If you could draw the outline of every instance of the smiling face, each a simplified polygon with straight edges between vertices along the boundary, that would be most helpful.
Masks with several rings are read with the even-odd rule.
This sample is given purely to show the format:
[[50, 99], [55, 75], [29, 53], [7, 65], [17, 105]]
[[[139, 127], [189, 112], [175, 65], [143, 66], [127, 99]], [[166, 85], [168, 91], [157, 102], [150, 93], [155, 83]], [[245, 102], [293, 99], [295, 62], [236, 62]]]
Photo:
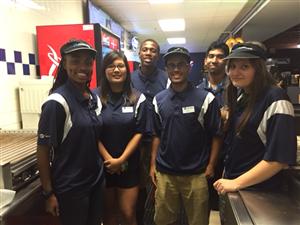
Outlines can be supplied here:
[[151, 41], [147, 41], [143, 43], [140, 49], [139, 56], [141, 61], [141, 65], [144, 66], [155, 66], [158, 60], [159, 55], [159, 51], [158, 47], [156, 43]]
[[172, 55], [174, 56], [169, 56], [166, 62], [166, 69], [168, 73], [169, 79], [170, 79], [172, 84], [186, 84], [188, 81], [188, 76], [190, 68], [190, 64], [187, 62], [186, 57], [185, 57], [181, 55]]
[[225, 57], [224, 53], [222, 49], [213, 49], [209, 51], [205, 59], [205, 65], [209, 73], [209, 74], [213, 75], [224, 74], [225, 67], [225, 63], [224, 58]]
[[243, 89], [247, 92], [250, 88], [250, 87], [254, 80], [255, 76], [255, 69], [248, 59], [231, 59], [228, 65], [227, 72], [232, 83], [235, 87], [238, 87]]
[[67, 72], [68, 76], [68, 78], [71, 82], [77, 86], [82, 87], [86, 87], [86, 84], [90, 82], [92, 74], [93, 68], [93, 63], [94, 59], [93, 58], [89, 52], [84, 50], [80, 50], [82, 51], [76, 51], [76, 52], [65, 55], [63, 63], [64, 68]]
[[127, 72], [126, 66], [122, 58], [117, 58], [110, 64], [106, 67], [105, 72], [106, 78], [110, 84], [111, 85], [124, 84], [125, 80], [126, 80]]

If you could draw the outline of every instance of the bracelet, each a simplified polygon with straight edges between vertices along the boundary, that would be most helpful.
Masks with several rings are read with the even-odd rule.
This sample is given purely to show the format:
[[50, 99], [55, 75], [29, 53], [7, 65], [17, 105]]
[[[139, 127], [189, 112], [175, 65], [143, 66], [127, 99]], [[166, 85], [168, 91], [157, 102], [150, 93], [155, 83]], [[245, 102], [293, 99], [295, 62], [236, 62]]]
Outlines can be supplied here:
[[128, 170], [128, 161], [125, 161], [121, 166], [121, 172], [124, 172]]
[[53, 190], [47, 191], [43, 190], [42, 192], [42, 196], [45, 197], [43, 198], [47, 200], [48, 199], [54, 194]]

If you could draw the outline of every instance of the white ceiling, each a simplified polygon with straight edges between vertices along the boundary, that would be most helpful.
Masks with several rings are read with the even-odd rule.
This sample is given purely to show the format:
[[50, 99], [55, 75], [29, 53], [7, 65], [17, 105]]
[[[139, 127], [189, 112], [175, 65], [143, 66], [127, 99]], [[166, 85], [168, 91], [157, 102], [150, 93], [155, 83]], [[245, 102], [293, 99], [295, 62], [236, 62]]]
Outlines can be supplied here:
[[[249, 10], [259, 1], [251, 0], [186, 0], [182, 3], [176, 4], [162, 4], [152, 5], [146, 0], [92, 0], [93, 3], [98, 6], [112, 17], [115, 21], [119, 23], [127, 30], [135, 34], [141, 40], [148, 38], [152, 38], [158, 41], [161, 47], [163, 53], [171, 46], [167, 43], [166, 38], [171, 37], [185, 37], [187, 42], [184, 46], [192, 52], [201, 52], [205, 51], [211, 42], [218, 39], [222, 33], [230, 31], [235, 27]], [[263, 41], [295, 25], [300, 24], [300, 0], [271, 0], [243, 29], [242, 35], [245, 40], [252, 40]], [[184, 18], [186, 22], [186, 30], [183, 32], [163, 32], [158, 25], [158, 19], [171, 19], [174, 18]]]
[[265, 8], [261, 11], [244, 27], [243, 32], [243, 36], [248, 40], [255, 40], [264, 41], [292, 27], [300, 24], [300, 0], [271, 0]]

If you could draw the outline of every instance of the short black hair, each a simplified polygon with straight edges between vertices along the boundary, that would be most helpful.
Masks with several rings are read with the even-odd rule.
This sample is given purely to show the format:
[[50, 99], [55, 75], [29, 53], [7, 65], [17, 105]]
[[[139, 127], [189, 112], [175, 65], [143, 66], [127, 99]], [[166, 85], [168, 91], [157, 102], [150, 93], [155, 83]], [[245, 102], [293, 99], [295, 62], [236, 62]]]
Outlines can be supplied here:
[[223, 42], [217, 41], [213, 41], [215, 42], [212, 42], [206, 52], [206, 56], [208, 55], [211, 50], [218, 49], [222, 49], [223, 52], [225, 57], [229, 54], [229, 47]]
[[157, 41], [153, 39], [149, 38], [144, 40], [143, 40], [140, 45], [139, 51], [141, 51], [141, 49], [145, 42], [151, 42], [155, 43], [157, 47], [157, 52], [159, 56], [160, 52], [160, 47]]

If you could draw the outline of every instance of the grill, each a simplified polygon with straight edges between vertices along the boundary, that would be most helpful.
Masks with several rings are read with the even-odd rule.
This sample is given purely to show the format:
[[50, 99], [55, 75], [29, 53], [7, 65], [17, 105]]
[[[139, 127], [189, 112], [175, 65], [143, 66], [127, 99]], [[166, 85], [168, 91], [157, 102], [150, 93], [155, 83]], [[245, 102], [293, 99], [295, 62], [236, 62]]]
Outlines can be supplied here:
[[38, 173], [36, 159], [36, 143], [37, 135], [35, 131], [16, 130], [18, 131], [0, 131], [0, 188], [18, 190], [26, 184], [30, 182], [38, 176]]

